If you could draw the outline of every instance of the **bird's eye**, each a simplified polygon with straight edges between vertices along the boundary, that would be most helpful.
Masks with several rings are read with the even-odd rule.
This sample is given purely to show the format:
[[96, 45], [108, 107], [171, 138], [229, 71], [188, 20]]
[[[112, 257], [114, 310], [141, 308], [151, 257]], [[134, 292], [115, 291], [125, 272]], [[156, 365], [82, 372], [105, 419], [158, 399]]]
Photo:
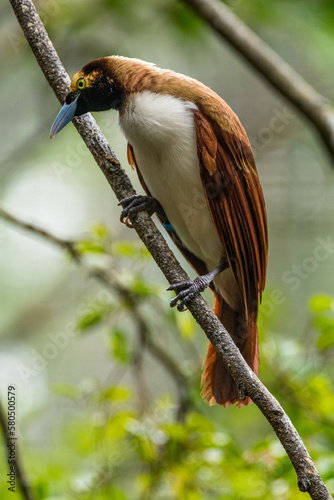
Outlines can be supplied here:
[[77, 88], [80, 90], [84, 89], [86, 85], [86, 82], [84, 78], [80, 78], [77, 82]]

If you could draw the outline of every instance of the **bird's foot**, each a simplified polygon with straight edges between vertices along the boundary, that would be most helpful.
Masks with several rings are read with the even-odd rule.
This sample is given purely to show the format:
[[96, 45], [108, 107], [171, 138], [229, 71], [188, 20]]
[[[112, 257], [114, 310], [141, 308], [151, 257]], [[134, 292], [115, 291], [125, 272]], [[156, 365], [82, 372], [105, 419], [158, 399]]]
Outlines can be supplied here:
[[212, 280], [210, 273], [209, 275], [200, 276], [193, 280], [185, 281], [171, 285], [167, 289], [168, 291], [173, 290], [177, 293], [177, 296], [171, 300], [170, 305], [171, 307], [175, 307], [177, 304], [177, 308], [180, 312], [184, 310], [185, 304], [205, 290], [210, 284]]
[[161, 208], [159, 202], [154, 198], [149, 196], [141, 195], [135, 195], [124, 198], [118, 203], [118, 207], [120, 204], [123, 208], [123, 209], [120, 215], [120, 221], [129, 227], [133, 227], [131, 222], [131, 218], [139, 212], [144, 210], [151, 216], [156, 212], [158, 212]]
[[228, 261], [223, 257], [217, 267], [207, 274], [200, 276], [193, 280], [189, 280], [174, 284], [169, 286], [166, 290], [173, 290], [178, 294], [175, 298], [171, 300], [170, 304], [171, 308], [177, 306], [178, 311], [183, 311], [185, 304], [205, 290], [216, 277], [222, 272], [229, 267]]

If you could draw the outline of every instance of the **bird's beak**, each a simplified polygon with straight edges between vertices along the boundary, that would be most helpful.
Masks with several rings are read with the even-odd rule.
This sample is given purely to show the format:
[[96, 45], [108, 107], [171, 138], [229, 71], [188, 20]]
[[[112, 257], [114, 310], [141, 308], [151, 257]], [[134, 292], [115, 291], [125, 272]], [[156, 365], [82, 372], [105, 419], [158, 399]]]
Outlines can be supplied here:
[[74, 117], [76, 112], [77, 106], [77, 100], [79, 96], [78, 96], [69, 104], [64, 104], [54, 121], [51, 128], [50, 133], [50, 140], [55, 135], [69, 123]]

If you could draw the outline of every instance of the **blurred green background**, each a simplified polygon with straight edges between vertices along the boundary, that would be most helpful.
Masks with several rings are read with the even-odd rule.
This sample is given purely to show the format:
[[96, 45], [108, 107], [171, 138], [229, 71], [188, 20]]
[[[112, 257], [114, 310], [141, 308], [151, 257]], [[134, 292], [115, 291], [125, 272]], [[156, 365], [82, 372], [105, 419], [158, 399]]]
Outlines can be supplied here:
[[[85, 265], [77, 265], [64, 249], [0, 219], [0, 343], [1, 400], [5, 403], [7, 386], [14, 383], [17, 392], [19, 443], [28, 478], [37, 499], [162, 499], [301, 499], [294, 471], [274, 433], [255, 405], [242, 409], [207, 406], [200, 398], [200, 372], [208, 341], [187, 312], [180, 314], [171, 311], [164, 278], [133, 232], [120, 224], [116, 199], [72, 125], [50, 142], [49, 129], [60, 107], [24, 39], [9, 4], [0, 3], [1, 99], [0, 142], [1, 205], [14, 215], [64, 238], [76, 240]], [[334, 168], [314, 130], [232, 50], [180, 2], [172, 0], [70, 0], [37, 1], [37, 9], [70, 76], [94, 58], [115, 54], [144, 59], [199, 79], [219, 93], [238, 114], [251, 140], [267, 204], [270, 246], [267, 284], [260, 316], [260, 378], [285, 408], [303, 439], [331, 493], [334, 493], [334, 428], [333, 361], [334, 347], [333, 248]], [[333, 100], [334, 5], [330, 0], [229, 1], [228, 5], [320, 92]], [[140, 184], [126, 162], [126, 143], [117, 126], [117, 113], [108, 112], [94, 115], [139, 192]], [[96, 279], [95, 269], [111, 271], [113, 281], [125, 283], [127, 296]], [[4, 482], [8, 469], [4, 446], [0, 455], [0, 498], [13, 498]], [[182, 264], [194, 276], [181, 257]]]

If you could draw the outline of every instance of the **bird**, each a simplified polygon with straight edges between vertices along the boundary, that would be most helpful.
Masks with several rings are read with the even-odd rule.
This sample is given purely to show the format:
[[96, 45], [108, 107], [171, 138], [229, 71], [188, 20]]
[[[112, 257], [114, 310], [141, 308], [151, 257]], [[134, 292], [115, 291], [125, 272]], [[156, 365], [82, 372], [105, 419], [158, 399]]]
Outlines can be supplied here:
[[[180, 251], [198, 275], [195, 279], [173, 284], [167, 289], [177, 293], [169, 305], [183, 311], [188, 302], [207, 288], [211, 289], [214, 295], [213, 310], [228, 331], [251, 369], [258, 375], [259, 363], [257, 318], [259, 305], [265, 285], [268, 248], [267, 219], [263, 193], [248, 137], [238, 117], [220, 96], [204, 84], [192, 78], [138, 59], [116, 56], [110, 56], [91, 61], [74, 75], [64, 104], [53, 123], [50, 133], [51, 138], [74, 118], [88, 112], [118, 110], [120, 127], [127, 141], [127, 153], [129, 164], [136, 170], [145, 194], [132, 196], [121, 200], [121, 221], [131, 227], [131, 218], [142, 209], [151, 215], [155, 213]], [[225, 407], [235, 404], [240, 407], [251, 403], [249, 396], [242, 395], [211, 342], [203, 364], [201, 383], [203, 399], [211, 405], [217, 403]]]

